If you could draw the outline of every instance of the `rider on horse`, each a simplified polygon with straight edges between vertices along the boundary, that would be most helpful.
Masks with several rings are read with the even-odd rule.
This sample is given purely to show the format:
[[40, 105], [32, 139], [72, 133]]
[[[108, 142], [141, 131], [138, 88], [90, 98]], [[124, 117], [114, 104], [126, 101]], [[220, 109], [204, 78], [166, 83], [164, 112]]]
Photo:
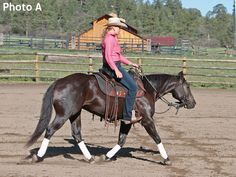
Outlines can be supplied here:
[[120, 28], [127, 28], [127, 25], [126, 25], [124, 20], [117, 17], [112, 17], [108, 19], [108, 22], [104, 31], [102, 43], [103, 66], [103, 70], [104, 70], [112, 76], [115, 80], [119, 82], [125, 87], [129, 90], [125, 98], [123, 110], [123, 116], [121, 120], [126, 124], [136, 123], [137, 122], [143, 118], [141, 117], [136, 118], [135, 115], [135, 111], [132, 111], [134, 106], [137, 90], [137, 86], [133, 78], [128, 73], [121, 65], [121, 63], [135, 67], [139, 67], [137, 64], [133, 63], [126, 58], [121, 54], [121, 48], [118, 42], [118, 37], [120, 30]]

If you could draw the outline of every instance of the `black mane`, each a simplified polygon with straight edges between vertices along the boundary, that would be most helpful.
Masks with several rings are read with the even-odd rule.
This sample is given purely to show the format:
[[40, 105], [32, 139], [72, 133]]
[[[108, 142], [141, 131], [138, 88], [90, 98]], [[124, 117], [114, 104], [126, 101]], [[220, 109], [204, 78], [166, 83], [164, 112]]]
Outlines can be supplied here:
[[142, 80], [144, 85], [144, 88], [150, 93], [152, 93], [156, 91], [152, 88], [154, 87], [157, 91], [159, 95], [160, 95], [164, 94], [167, 90], [169, 88], [175, 85], [178, 81], [178, 77], [177, 75], [163, 74], [152, 74], [148, 75], [145, 75]]

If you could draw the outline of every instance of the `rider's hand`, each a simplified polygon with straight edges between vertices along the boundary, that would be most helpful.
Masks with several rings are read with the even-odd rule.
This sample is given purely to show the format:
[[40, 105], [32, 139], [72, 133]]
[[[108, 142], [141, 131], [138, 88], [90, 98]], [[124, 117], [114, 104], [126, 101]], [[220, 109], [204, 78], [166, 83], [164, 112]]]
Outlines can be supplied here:
[[117, 78], [122, 78], [123, 76], [121, 72], [117, 69], [115, 69], [115, 73]]
[[132, 63], [128, 64], [136, 68], [139, 68], [139, 65], [135, 63]]

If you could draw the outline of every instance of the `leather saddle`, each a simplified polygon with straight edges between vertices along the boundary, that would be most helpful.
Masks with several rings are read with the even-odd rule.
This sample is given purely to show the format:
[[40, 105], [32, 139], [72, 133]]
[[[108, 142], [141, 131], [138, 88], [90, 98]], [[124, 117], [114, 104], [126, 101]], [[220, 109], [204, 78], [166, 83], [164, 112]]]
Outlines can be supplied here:
[[[95, 77], [101, 90], [105, 95], [115, 97], [119, 97], [124, 98], [126, 95], [128, 90], [122, 84], [118, 82], [113, 78], [106, 73], [106, 72], [101, 69], [100, 69], [98, 73], [93, 73], [93, 74]], [[130, 75], [134, 78], [134, 79], [138, 87], [138, 92], [137, 90], [136, 98], [142, 97], [145, 93], [146, 91], [144, 88], [143, 84], [141, 80], [138, 76], [136, 76], [133, 74]]]

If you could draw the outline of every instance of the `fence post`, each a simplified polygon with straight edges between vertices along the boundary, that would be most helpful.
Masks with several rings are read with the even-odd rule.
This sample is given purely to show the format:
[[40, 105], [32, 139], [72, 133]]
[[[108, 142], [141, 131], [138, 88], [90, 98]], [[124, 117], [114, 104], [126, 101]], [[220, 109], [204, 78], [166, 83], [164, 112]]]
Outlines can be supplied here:
[[185, 77], [187, 74], [187, 62], [185, 57], [184, 56], [182, 66], [182, 70]]
[[140, 67], [142, 64], [142, 58], [137, 58], [137, 63]]
[[38, 82], [40, 81], [40, 77], [39, 68], [39, 56], [37, 52], [35, 54], [35, 81]]
[[90, 55], [89, 58], [89, 72], [87, 73], [92, 74], [93, 70], [93, 59]]

